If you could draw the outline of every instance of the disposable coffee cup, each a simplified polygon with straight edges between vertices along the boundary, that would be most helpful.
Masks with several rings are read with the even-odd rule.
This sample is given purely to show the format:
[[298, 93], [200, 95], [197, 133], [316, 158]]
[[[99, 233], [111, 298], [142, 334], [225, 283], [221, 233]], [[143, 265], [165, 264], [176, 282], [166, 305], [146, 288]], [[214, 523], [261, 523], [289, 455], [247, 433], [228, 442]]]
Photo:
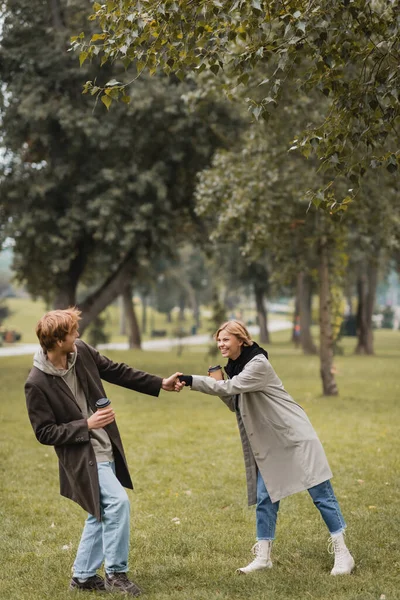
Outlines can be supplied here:
[[217, 366], [213, 366], [208, 369], [208, 375], [212, 377], [216, 380], [223, 380], [224, 378], [222, 367], [219, 365], [215, 365]]
[[99, 409], [103, 409], [107, 407], [111, 404], [111, 401], [107, 398], [102, 398], [98, 400], [97, 400], [95, 404], [96, 407], [99, 411]]

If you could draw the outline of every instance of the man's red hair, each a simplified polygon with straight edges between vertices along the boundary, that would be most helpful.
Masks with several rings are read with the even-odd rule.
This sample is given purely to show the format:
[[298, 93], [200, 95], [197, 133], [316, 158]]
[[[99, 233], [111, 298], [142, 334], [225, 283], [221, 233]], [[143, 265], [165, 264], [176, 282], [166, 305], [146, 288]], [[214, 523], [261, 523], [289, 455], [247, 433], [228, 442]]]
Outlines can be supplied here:
[[41, 346], [45, 352], [52, 350], [58, 341], [64, 341], [66, 336], [71, 333], [74, 329], [78, 329], [78, 324], [80, 319], [81, 311], [75, 307], [71, 307], [64, 310], [54, 310], [46, 313], [37, 324], [36, 329], [36, 334], [39, 340]]

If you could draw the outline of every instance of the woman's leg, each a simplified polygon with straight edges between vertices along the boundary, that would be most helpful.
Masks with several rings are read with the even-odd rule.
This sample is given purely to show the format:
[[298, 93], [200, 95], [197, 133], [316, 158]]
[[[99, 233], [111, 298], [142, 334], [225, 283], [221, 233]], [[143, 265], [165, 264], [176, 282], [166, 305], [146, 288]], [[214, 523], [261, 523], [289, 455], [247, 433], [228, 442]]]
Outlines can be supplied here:
[[331, 537], [329, 547], [329, 551], [335, 555], [334, 567], [331, 571], [332, 575], [350, 574], [355, 565], [354, 560], [347, 547], [344, 538], [344, 532], [346, 525], [331, 484], [329, 480], [313, 487], [308, 490], [313, 500], [329, 530]]
[[245, 567], [238, 569], [237, 572], [243, 574], [248, 574], [258, 570], [272, 567], [272, 562], [270, 557], [272, 544], [275, 534], [277, 515], [279, 508], [279, 502], [272, 503], [267, 490], [265, 484], [259, 471], [257, 477], [257, 494], [256, 517], [256, 533], [257, 541], [252, 550], [255, 555], [255, 559]]
[[320, 513], [331, 535], [342, 533], [346, 529], [346, 524], [342, 514], [331, 484], [329, 480], [328, 480], [309, 489], [308, 491]]
[[263, 540], [274, 540], [275, 536], [276, 525], [279, 506], [279, 502], [272, 503], [260, 472], [258, 470], [257, 477], [257, 494], [256, 517], [256, 538], [258, 541]]

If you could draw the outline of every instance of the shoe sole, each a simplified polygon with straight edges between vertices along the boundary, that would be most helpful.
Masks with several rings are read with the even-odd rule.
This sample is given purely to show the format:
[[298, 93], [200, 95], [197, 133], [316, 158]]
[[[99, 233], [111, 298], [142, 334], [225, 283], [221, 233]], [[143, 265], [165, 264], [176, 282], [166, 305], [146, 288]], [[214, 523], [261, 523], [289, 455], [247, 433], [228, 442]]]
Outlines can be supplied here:
[[71, 592], [90, 592], [103, 593], [107, 591], [105, 588], [82, 588], [78, 586], [69, 586], [68, 591]]
[[142, 593], [142, 592], [140, 589], [137, 593], [133, 593], [122, 589], [117, 587], [107, 587], [107, 585], [104, 591], [105, 591], [109, 593], [118, 593], [123, 594], [127, 596], [139, 597]]
[[260, 571], [267, 569], [271, 569], [273, 565], [271, 564], [261, 568], [252, 570], [247, 572], [241, 568], [236, 569], [236, 574], [241, 575], [247, 575], [255, 572]]

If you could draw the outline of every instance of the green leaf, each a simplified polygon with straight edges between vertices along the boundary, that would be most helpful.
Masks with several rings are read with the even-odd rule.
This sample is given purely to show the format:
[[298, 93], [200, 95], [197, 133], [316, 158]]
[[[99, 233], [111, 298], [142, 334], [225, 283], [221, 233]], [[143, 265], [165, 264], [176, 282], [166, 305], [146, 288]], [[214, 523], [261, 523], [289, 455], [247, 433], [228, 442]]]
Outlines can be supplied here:
[[89, 55], [87, 51], [84, 51], [79, 54], [79, 58], [80, 66], [82, 66], [85, 61], [88, 57], [88, 55]]
[[106, 107], [108, 111], [112, 103], [112, 99], [108, 96], [107, 95], [103, 95], [102, 97], [101, 95], [101, 100]]
[[91, 39], [91, 43], [92, 43], [99, 40], [104, 40], [106, 38], [106, 34], [104, 33], [100, 33], [102, 34], [94, 34]]

